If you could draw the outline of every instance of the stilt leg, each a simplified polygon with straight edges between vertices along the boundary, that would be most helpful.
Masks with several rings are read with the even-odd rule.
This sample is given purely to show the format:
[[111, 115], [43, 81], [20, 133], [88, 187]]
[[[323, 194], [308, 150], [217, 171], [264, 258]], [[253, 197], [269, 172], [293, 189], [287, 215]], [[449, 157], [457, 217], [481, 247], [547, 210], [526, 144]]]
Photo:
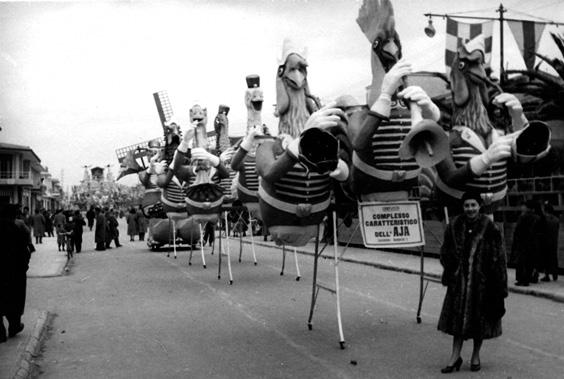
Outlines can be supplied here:
[[190, 251], [188, 264], [189, 266], [191, 265], [191, 261], [193, 253], [193, 236], [191, 233], [190, 240]]
[[254, 265], [257, 265], [257, 261], [256, 257], [255, 248], [253, 231], [252, 222], [254, 220], [250, 219], [250, 230], [251, 244], [252, 252], [254, 263]]
[[[172, 231], [171, 231], [170, 227], [171, 229], [171, 219], [169, 216], [168, 220], [169, 232], [169, 243], [170, 245]], [[170, 251], [167, 250], [167, 257], [170, 257]]]
[[317, 286], [317, 275], [318, 263], [319, 241], [319, 227], [318, 225], [315, 242], [314, 261], [313, 275], [312, 284], [312, 298], [310, 308], [310, 312], [308, 320], [308, 330], [312, 330], [313, 327], [312, 320], [315, 306], [318, 292], [319, 290]]
[[199, 223], [200, 237], [200, 246], [202, 261], [204, 270], [206, 267], [205, 258], [204, 254], [203, 241], [203, 230], [202, 225], [203, 224]]
[[176, 241], [176, 224], [174, 219], [171, 219], [172, 225], [173, 244], [174, 258], [177, 259]]
[[[218, 226], [220, 229], [219, 236], [218, 251], [219, 249], [218, 256], [218, 279], [221, 279], [221, 274], [222, 256], [222, 252], [223, 248], [222, 243], [222, 238], [221, 227], [218, 225], [220, 224], [219, 222], [215, 225]], [[214, 229], [214, 234], [215, 232], [215, 227]], [[221, 221], [221, 218], [218, 220]], [[215, 239], [214, 237], [214, 241], [215, 243]]]
[[240, 241], [239, 247], [240, 245], [239, 254], [239, 260], [238, 258], [239, 264], [242, 260], [242, 252], [243, 248], [242, 237], [242, 233], [239, 233], [239, 243]]
[[230, 253], [229, 234], [227, 218], [227, 213], [225, 213], [226, 231], [226, 240], [225, 245], [226, 243], [227, 261], [230, 283], [231, 286], [233, 283], [233, 279], [231, 267], [230, 257]]
[[286, 252], [285, 245], [283, 245], [282, 254], [282, 267], [280, 275], [284, 275], [285, 261], [286, 256]]
[[297, 250], [294, 246], [294, 257], [296, 268], [297, 278], [296, 276], [296, 281], [299, 281], [301, 277], [300, 268], [299, 270], [298, 255]]
[[337, 221], [336, 223], [337, 216], [335, 211], [333, 211], [333, 233], [334, 255], [334, 261], [335, 283], [335, 291], [337, 307], [337, 315], [339, 334], [339, 341], [341, 349], [345, 349], [345, 343], [342, 324], [340, 304], [340, 290], [338, 265], [339, 263], [338, 249], [337, 230]]
[[424, 249], [422, 245], [420, 248], [420, 282], [419, 297], [419, 301], [416, 318], [417, 323], [421, 323], [421, 313], [423, 301], [425, 295], [426, 289], [426, 287], [424, 287]]

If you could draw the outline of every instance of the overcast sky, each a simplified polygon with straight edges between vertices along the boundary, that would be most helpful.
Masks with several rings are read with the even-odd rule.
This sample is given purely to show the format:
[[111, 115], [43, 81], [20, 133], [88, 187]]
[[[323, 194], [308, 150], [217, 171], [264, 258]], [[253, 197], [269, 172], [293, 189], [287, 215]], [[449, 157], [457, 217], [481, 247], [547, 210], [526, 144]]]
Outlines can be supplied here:
[[[212, 123], [219, 104], [230, 105], [230, 135], [243, 135], [246, 122], [246, 109], [244, 103], [245, 75], [260, 74], [265, 97], [263, 120], [274, 130], [278, 121], [272, 116], [275, 93], [274, 81], [283, 39], [288, 36], [308, 47], [310, 91], [326, 101], [342, 94], [351, 94], [364, 103], [365, 87], [371, 80], [369, 44], [356, 23], [360, 0], [185, 0], [180, 1], [122, 1], [0, 2], [0, 141], [31, 146], [54, 177], [60, 178], [64, 168], [64, 186], [78, 184], [82, 177], [82, 165], [113, 165], [113, 173], [119, 171], [114, 149], [161, 136], [162, 132], [152, 93], [161, 90], [168, 90], [175, 114], [186, 124], [189, 108], [196, 102], [208, 108], [208, 130], [212, 130]], [[490, 0], [459, 1], [449, 0], [395, 0], [396, 27], [401, 39], [405, 56], [413, 62], [416, 70], [444, 71], [445, 22], [440, 18], [433, 19], [438, 32], [434, 38], [427, 38], [422, 31], [427, 22], [423, 12], [445, 13], [482, 10], [468, 15], [497, 17], [495, 10], [499, 4]], [[506, 0], [503, 5], [511, 11], [525, 12], [557, 21], [564, 21], [564, 0]], [[510, 68], [524, 69], [524, 65], [509, 32], [506, 28], [506, 57]], [[561, 58], [547, 31], [564, 30], [549, 25], [541, 42], [540, 53]], [[522, 14], [510, 11], [505, 17], [523, 18]], [[497, 47], [497, 25], [494, 25], [494, 52]], [[492, 64], [495, 71], [500, 65], [495, 55]], [[135, 183], [135, 177], [131, 176], [125, 183]]]

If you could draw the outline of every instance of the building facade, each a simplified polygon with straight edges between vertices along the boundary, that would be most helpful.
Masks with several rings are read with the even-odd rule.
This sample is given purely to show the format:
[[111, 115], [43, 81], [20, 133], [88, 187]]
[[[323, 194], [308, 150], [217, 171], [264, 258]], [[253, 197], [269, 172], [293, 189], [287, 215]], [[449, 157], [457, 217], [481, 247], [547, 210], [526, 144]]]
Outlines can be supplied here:
[[19, 204], [23, 207], [28, 207], [31, 214], [36, 209], [47, 209], [52, 210], [60, 207], [60, 201], [62, 194], [59, 181], [51, 177], [50, 173], [41, 164], [41, 160], [30, 147], [26, 146], [6, 143], [0, 143], [0, 203], [10, 203]]

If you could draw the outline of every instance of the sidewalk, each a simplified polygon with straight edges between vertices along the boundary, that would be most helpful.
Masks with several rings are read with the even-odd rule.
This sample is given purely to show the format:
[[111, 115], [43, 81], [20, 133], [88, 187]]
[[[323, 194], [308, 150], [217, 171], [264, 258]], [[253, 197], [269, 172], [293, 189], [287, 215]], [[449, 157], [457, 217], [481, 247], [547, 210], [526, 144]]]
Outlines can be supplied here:
[[[383, 269], [419, 275], [421, 271], [421, 259], [419, 255], [406, 252], [388, 252], [379, 250], [354, 247], [347, 247], [341, 259], [342, 261], [352, 263], [361, 264]], [[515, 269], [508, 268], [508, 286], [510, 292], [540, 297], [559, 302], [564, 302], [564, 279], [561, 275], [558, 281], [542, 282], [525, 287], [515, 286]], [[438, 259], [426, 256], [423, 263], [424, 267], [423, 271], [426, 277], [434, 281], [440, 281], [442, 271], [442, 267]], [[315, 245], [313, 242], [297, 249], [299, 253], [312, 256], [315, 249]], [[255, 245], [281, 249], [283, 248], [272, 242], [264, 242], [262, 237], [255, 237]], [[328, 245], [322, 253], [323, 257], [333, 258], [333, 245]], [[338, 246], [338, 251], [340, 255], [345, 248], [344, 246]], [[244, 237], [243, 242], [250, 244], [250, 237]], [[320, 244], [320, 248], [323, 248], [323, 244]]]
[[[50, 322], [52, 315], [47, 311], [33, 308], [33, 305], [26, 304], [25, 312], [22, 319], [25, 326], [23, 331], [13, 338], [9, 338], [7, 342], [0, 344], [0, 379], [11, 378], [24, 378], [28, 377], [32, 370], [32, 361], [34, 356], [38, 353], [41, 339]], [[66, 252], [59, 252], [57, 248], [56, 237], [43, 238], [43, 243], [34, 245], [36, 250], [31, 256], [29, 268], [27, 273], [29, 289], [29, 282], [38, 278], [45, 278], [59, 276], [64, 274], [67, 261]]]

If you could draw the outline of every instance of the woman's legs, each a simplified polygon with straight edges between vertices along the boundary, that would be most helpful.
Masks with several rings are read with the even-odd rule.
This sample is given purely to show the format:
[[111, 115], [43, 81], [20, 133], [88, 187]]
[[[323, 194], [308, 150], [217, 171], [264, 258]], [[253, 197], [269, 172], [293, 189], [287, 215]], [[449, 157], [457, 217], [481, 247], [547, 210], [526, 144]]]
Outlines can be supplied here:
[[480, 364], [480, 351], [482, 344], [483, 340], [481, 339], [475, 338], [474, 341], [473, 339], [474, 343], [473, 350], [471, 360], [471, 364], [478, 365]]
[[452, 352], [448, 365], [450, 366], [454, 365], [456, 361], [460, 358], [462, 346], [463, 346], [463, 339], [462, 337], [454, 336], [453, 339], [453, 343]]

